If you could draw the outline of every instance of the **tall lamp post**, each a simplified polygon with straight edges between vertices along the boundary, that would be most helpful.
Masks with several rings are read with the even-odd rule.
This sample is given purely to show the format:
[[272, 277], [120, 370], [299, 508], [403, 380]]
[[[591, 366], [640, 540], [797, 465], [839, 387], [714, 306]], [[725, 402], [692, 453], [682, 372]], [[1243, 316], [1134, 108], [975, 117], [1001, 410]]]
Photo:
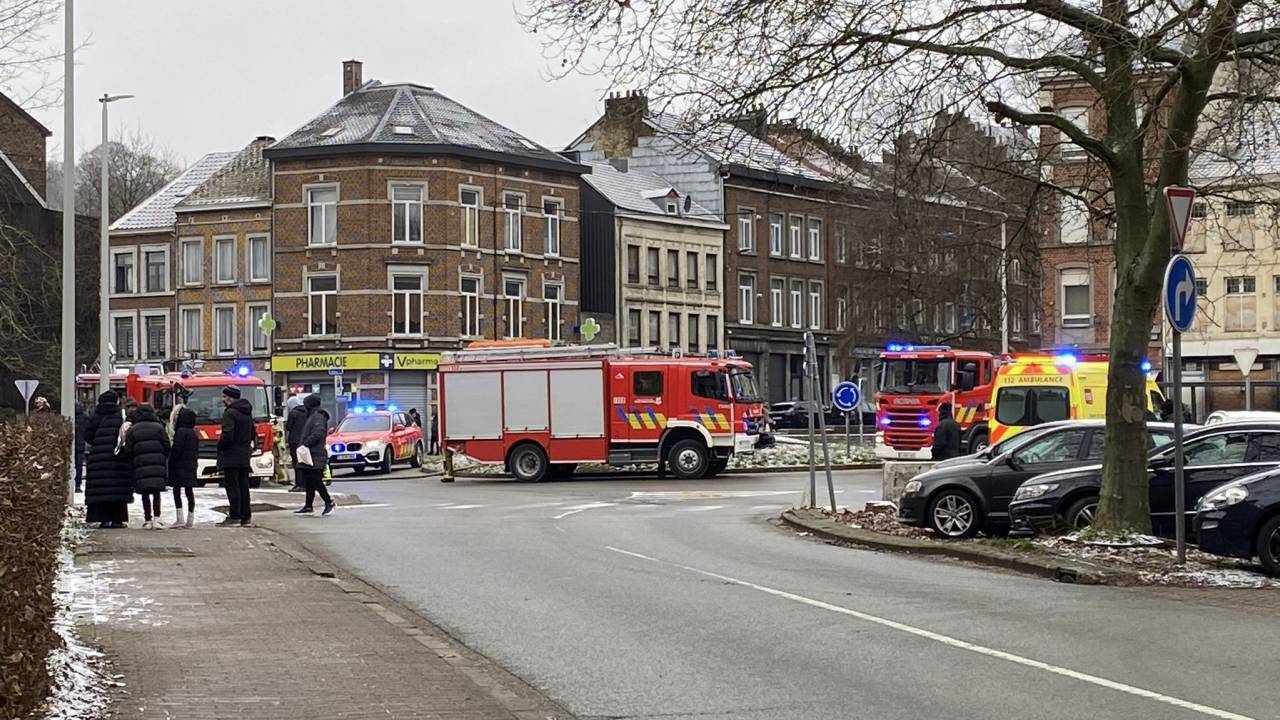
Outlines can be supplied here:
[[109, 339], [110, 326], [109, 305], [109, 285], [110, 281], [109, 254], [109, 164], [110, 158], [108, 116], [108, 105], [112, 102], [135, 97], [127, 94], [115, 95], [104, 94], [99, 100], [102, 105], [102, 134], [100, 158], [101, 170], [100, 184], [101, 196], [100, 225], [100, 272], [99, 295], [100, 310], [99, 347], [99, 393], [103, 393], [110, 389], [110, 379], [111, 369]]
[[[64, 74], [63, 179], [64, 183], [62, 217], [62, 274], [61, 283], [62, 297], [61, 320], [60, 388], [62, 414], [69, 420], [74, 420], [75, 409], [75, 244], [74, 149], [74, 56], [73, 0], [67, 0], [64, 7]], [[69, 477], [69, 496], [74, 484]]]

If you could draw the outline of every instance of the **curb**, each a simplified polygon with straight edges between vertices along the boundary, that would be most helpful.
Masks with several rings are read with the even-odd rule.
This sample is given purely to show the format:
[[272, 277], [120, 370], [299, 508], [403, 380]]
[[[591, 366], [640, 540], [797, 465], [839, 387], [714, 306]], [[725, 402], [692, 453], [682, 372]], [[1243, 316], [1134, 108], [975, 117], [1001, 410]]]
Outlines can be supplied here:
[[1132, 573], [1106, 568], [1081, 561], [1061, 558], [1048, 555], [1042, 557], [990, 547], [887, 535], [848, 526], [828, 520], [824, 516], [805, 510], [787, 510], [781, 516], [782, 521], [795, 528], [801, 529], [828, 540], [849, 543], [871, 548], [913, 554], [949, 557], [982, 565], [1001, 568], [1046, 578], [1059, 582], [1089, 585], [1122, 585], [1137, 584], [1137, 577]]
[[[298, 506], [294, 504], [283, 505], [259, 499], [253, 499], [250, 504], [251, 512], [266, 512], [287, 510]], [[338, 507], [364, 504], [360, 496], [350, 493], [334, 493], [333, 497]], [[211, 506], [211, 509], [217, 512], [227, 513], [229, 507], [226, 503]], [[304, 495], [300, 493], [290, 493], [288, 497], [295, 498], [300, 502]]]
[[[795, 466], [779, 466], [763, 468], [727, 468], [716, 475], [730, 475], [766, 474], [807, 471], [809, 466], [799, 465]], [[656, 478], [656, 471], [644, 472], [627, 471], [617, 472], [584, 473], [581, 477]], [[475, 473], [465, 470], [455, 471], [454, 476], [458, 478], [485, 479], [512, 478], [508, 473], [490, 474]], [[832, 471], [859, 470], [867, 470], [878, 469], [883, 466], [878, 463], [862, 463], [854, 464], [832, 465]], [[443, 474], [439, 472], [422, 474], [426, 477]], [[819, 466], [816, 471], [822, 472], [826, 468]], [[666, 479], [675, 479], [671, 477]]]

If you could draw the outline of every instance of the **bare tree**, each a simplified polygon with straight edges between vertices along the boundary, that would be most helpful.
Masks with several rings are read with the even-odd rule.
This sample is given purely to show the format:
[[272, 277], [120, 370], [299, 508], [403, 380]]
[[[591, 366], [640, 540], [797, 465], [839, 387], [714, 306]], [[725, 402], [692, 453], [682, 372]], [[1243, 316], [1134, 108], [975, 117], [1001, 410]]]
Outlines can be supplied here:
[[[161, 189], [181, 173], [181, 163], [173, 152], [139, 129], [119, 128], [110, 143], [110, 163], [108, 177], [110, 221], [114, 221]], [[76, 203], [78, 215], [97, 217], [101, 214], [101, 145], [82, 153], [77, 163]], [[48, 165], [48, 196], [51, 207], [60, 208], [62, 203], [62, 169], [60, 161], [51, 160]]]
[[0, 90], [5, 90], [16, 103], [29, 109], [56, 104], [60, 97], [60, 90], [50, 72], [55, 60], [61, 57], [60, 48], [50, 42], [44, 31], [58, 21], [62, 4], [59, 0], [0, 0]]
[[[1082, 153], [1091, 177], [1071, 182], [1113, 229], [1117, 281], [1111, 325], [1105, 466], [1098, 526], [1113, 531], [1150, 529], [1144, 417], [1147, 404], [1142, 370], [1165, 265], [1170, 257], [1169, 226], [1161, 195], [1163, 187], [1187, 183], [1201, 124], [1227, 132], [1264, 121], [1277, 97], [1276, 69], [1280, 64], [1280, 4], [1272, 0], [993, 0], [978, 3], [961, 0], [797, 0], [793, 2], [731, 2], [719, 0], [534, 0], [525, 25], [544, 37], [562, 70], [604, 74], [620, 87], [645, 87], [697, 118], [723, 117], [757, 105], [784, 110], [850, 147], [887, 147], [904, 125], [922, 127], [936, 109], [993, 116], [1037, 130], [1046, 141], [1068, 143]], [[1086, 127], [1040, 103], [1036, 93], [1045, 82], [1067, 82], [1088, 93], [1103, 119]], [[1207, 110], [1219, 106], [1232, 108], [1220, 118]]]

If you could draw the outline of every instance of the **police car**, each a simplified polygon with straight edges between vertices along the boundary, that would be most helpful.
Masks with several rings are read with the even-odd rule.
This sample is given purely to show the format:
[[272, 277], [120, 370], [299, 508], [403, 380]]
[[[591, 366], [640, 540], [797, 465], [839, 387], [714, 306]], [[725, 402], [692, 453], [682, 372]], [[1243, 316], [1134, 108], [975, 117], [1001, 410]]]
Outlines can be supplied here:
[[422, 428], [414, 424], [408, 414], [391, 405], [381, 409], [371, 406], [358, 406], [344, 418], [333, 433], [328, 436], [328, 462], [333, 469], [352, 468], [358, 475], [367, 469], [375, 468], [389, 474], [394, 463], [407, 463], [412, 467], [419, 467], [425, 450]]

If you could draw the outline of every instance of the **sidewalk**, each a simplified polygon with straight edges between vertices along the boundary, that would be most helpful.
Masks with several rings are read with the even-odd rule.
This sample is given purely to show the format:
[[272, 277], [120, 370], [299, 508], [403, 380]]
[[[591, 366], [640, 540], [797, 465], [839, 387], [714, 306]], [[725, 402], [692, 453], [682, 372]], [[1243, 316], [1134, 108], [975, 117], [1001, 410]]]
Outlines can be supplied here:
[[372, 588], [341, 574], [288, 540], [264, 529], [218, 528], [203, 523], [192, 529], [93, 531], [75, 561], [84, 576], [74, 601], [82, 638], [104, 650], [124, 686], [114, 690], [111, 707], [114, 718], [180, 720], [358, 718], [484, 718], [529, 720], [572, 717], [527, 685]]

